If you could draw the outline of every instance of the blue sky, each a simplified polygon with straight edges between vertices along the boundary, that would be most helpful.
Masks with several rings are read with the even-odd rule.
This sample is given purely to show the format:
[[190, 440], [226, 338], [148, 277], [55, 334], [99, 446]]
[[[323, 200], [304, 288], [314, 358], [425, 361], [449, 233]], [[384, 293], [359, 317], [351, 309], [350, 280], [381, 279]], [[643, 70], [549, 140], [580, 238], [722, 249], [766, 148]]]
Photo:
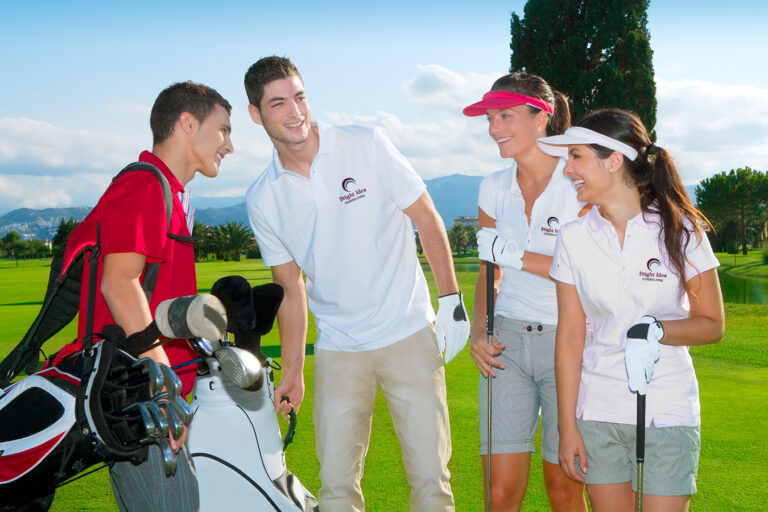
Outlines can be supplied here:
[[[249, 120], [242, 80], [246, 68], [261, 56], [275, 54], [291, 56], [302, 73], [315, 117], [328, 122], [380, 124], [425, 179], [455, 173], [482, 175], [506, 166], [488, 137], [483, 120], [463, 118], [459, 109], [478, 98], [509, 65], [509, 16], [513, 10], [522, 16], [524, 1], [440, 2], [391, 1], [386, 3], [312, 2], [203, 2], [193, 1], [69, 2], [0, 0], [0, 208], [93, 205], [113, 174], [152, 143], [148, 125], [149, 110], [158, 92], [174, 81], [193, 79], [217, 88], [233, 105], [233, 140], [236, 152], [226, 158], [215, 181], [199, 177], [190, 184], [195, 196], [240, 196], [271, 158], [271, 146], [262, 129]], [[674, 153], [686, 183], [694, 183], [715, 172], [745, 165], [768, 171], [768, 49], [763, 22], [768, 18], [768, 5], [755, 1], [729, 2], [656, 0], [648, 11], [658, 91], [658, 143]]]

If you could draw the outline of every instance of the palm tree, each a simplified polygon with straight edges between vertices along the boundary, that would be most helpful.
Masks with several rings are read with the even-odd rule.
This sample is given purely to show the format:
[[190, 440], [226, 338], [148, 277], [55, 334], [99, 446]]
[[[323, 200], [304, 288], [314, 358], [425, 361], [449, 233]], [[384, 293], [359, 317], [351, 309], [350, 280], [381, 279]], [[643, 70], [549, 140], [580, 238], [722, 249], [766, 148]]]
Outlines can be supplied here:
[[253, 237], [251, 230], [239, 221], [228, 221], [219, 227], [224, 235], [225, 239], [225, 252], [227, 260], [231, 259], [237, 261], [241, 261], [241, 255], [248, 247]]

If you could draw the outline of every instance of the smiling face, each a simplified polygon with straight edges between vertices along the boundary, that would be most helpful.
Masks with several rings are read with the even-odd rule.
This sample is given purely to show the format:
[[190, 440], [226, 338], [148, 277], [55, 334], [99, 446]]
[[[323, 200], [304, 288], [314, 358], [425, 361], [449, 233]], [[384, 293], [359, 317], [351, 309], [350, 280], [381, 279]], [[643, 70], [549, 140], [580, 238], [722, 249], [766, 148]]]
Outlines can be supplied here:
[[310, 132], [311, 112], [302, 81], [298, 76], [293, 75], [289, 77], [272, 81], [264, 86], [264, 91], [259, 108], [249, 104], [249, 111], [253, 120], [257, 123], [262, 125], [276, 147], [282, 145], [291, 146], [300, 145], [307, 141]]
[[220, 164], [225, 155], [233, 152], [233, 147], [230, 137], [231, 131], [230, 116], [225, 108], [217, 104], [214, 109], [203, 122], [198, 124], [197, 128], [192, 137], [191, 149], [195, 162], [195, 170], [207, 177], [215, 177], [218, 173]]
[[587, 145], [568, 145], [568, 159], [563, 171], [565, 175], [571, 178], [577, 190], [577, 197], [579, 201], [602, 205], [605, 199], [616, 182], [616, 172], [618, 168], [613, 168], [610, 161], [613, 156], [602, 160], [593, 149]]
[[501, 158], [518, 158], [530, 151], [538, 151], [536, 144], [536, 139], [545, 135], [545, 129], [547, 118], [545, 112], [532, 113], [530, 107], [526, 105], [517, 106], [503, 109], [488, 109], [486, 115], [489, 125], [489, 135], [497, 143]]

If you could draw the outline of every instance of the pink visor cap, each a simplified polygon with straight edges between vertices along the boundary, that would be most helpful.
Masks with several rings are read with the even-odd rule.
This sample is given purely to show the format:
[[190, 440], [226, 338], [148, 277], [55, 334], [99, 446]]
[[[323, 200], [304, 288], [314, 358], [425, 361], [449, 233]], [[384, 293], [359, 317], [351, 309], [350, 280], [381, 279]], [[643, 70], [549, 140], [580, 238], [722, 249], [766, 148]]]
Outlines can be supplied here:
[[534, 97], [522, 94], [497, 90], [493, 90], [484, 94], [482, 100], [463, 109], [464, 115], [471, 117], [484, 115], [488, 109], [495, 109], [508, 108], [520, 105], [526, 104], [544, 111], [551, 115], [554, 111], [553, 107], [550, 103]]

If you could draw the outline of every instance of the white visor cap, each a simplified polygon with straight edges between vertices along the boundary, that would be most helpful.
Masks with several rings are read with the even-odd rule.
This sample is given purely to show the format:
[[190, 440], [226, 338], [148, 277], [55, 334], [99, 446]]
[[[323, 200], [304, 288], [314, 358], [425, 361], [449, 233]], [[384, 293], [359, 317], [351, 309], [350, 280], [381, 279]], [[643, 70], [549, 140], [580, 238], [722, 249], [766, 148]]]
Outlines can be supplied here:
[[580, 127], [571, 127], [566, 130], [564, 134], [540, 138], [537, 141], [538, 147], [546, 154], [563, 158], [568, 158], [568, 145], [583, 144], [595, 144], [620, 152], [631, 161], [635, 160], [638, 154], [636, 150], [630, 146], [620, 141], [586, 128]]

